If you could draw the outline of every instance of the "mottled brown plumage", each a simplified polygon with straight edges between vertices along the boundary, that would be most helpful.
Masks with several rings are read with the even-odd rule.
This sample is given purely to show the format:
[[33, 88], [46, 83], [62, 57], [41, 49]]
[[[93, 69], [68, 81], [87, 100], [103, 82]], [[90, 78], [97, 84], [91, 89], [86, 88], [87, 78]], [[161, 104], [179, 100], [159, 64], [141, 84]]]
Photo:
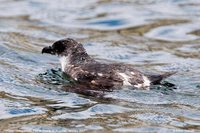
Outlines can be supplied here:
[[175, 73], [168, 73], [161, 75], [146, 75], [133, 68], [131, 65], [121, 64], [123, 63], [107, 64], [101, 63], [96, 61], [89, 56], [86, 52], [82, 44], [72, 39], [68, 38], [66, 39], [57, 41], [51, 46], [43, 48], [42, 53], [47, 53], [55, 55], [58, 55], [61, 59], [60, 58], [61, 63], [62, 71], [70, 76], [77, 84], [78, 88], [78, 84], [84, 88], [87, 88], [93, 90], [106, 90], [119, 89], [123, 87], [121, 86], [125, 86], [126, 88], [149, 89], [150, 84], [159, 84], [162, 79], [174, 74]]

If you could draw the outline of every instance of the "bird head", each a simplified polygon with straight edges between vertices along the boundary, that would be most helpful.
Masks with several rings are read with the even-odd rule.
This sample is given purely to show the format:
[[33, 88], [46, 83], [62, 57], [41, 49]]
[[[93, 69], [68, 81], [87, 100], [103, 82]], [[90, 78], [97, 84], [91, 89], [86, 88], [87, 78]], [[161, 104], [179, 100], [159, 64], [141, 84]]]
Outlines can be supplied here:
[[64, 39], [57, 41], [50, 46], [45, 47], [42, 49], [42, 53], [45, 53], [55, 55], [62, 56], [66, 56], [72, 52], [72, 51], [76, 50], [76, 48], [82, 47], [82, 45], [76, 41], [70, 38], [66, 38], [68, 39]]

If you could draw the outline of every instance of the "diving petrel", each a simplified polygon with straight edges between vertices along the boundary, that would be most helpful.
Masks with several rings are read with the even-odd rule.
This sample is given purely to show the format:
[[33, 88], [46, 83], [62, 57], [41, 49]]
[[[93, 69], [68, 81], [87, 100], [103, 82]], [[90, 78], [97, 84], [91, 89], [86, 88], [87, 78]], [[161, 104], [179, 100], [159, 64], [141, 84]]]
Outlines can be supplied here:
[[65, 39], [54, 42], [52, 46], [45, 47], [42, 49], [42, 53], [46, 53], [54, 55], [56, 55], [60, 57], [61, 67], [62, 71], [66, 74], [77, 83], [81, 84], [82, 86], [84, 85], [88, 87], [88, 89], [98, 90], [109, 89], [119, 89], [125, 87], [125, 88], [142, 89], [149, 89], [150, 85], [159, 84], [160, 84], [161, 80], [170, 76], [176, 72], [168, 72], [161, 75], [146, 75], [135, 69], [130, 65], [119, 63], [108, 64], [99, 62], [90, 57], [86, 52], [82, 44], [70, 38]]

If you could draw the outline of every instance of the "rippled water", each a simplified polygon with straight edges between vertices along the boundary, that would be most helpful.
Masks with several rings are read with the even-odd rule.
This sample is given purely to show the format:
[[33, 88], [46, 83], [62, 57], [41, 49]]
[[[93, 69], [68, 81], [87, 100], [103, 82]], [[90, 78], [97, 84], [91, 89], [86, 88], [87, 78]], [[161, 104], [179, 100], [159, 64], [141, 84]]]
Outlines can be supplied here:
[[[1, 0], [0, 3], [0, 106], [0, 132], [106, 132], [200, 132], [200, 22], [200, 0], [86, 0], [59, 0], [55, 1], [43, 0]], [[71, 37], [83, 43], [89, 54], [95, 58], [103, 62], [124, 62], [133, 65], [142, 71], [160, 73], [167, 71], [177, 71], [179, 72], [166, 80], [177, 85], [177, 90], [170, 90], [161, 86], [154, 87], [154, 89], [149, 91], [129, 90], [120, 90], [106, 93], [104, 98], [96, 98], [69, 92], [62, 91], [62, 86], [70, 81], [60, 72], [60, 66], [57, 57], [41, 54], [41, 49], [45, 46], [50, 45], [55, 41], [67, 37]]]

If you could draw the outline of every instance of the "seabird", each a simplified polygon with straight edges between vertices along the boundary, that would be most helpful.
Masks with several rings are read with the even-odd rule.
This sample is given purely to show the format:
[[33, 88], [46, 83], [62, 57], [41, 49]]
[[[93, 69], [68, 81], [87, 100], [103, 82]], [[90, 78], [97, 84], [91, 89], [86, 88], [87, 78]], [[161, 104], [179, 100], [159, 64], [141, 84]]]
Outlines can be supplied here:
[[71, 79], [82, 86], [82, 87], [97, 91], [102, 90], [109, 90], [125, 88], [138, 89], [144, 89], [148, 90], [149, 89], [151, 85], [160, 84], [160, 83], [163, 79], [168, 77], [174, 74], [176, 72], [169, 72], [159, 75], [147, 75], [137, 70], [132, 66], [127, 64], [119, 63], [108, 64], [99, 62], [90, 57], [87, 53], [82, 44], [70, 38], [65, 39], [54, 42], [52, 46], [45, 47], [42, 49], [42, 53], [52, 54], [53, 55], [57, 55], [60, 59], [61, 66], [62, 72], [63, 72], [68, 75]]

